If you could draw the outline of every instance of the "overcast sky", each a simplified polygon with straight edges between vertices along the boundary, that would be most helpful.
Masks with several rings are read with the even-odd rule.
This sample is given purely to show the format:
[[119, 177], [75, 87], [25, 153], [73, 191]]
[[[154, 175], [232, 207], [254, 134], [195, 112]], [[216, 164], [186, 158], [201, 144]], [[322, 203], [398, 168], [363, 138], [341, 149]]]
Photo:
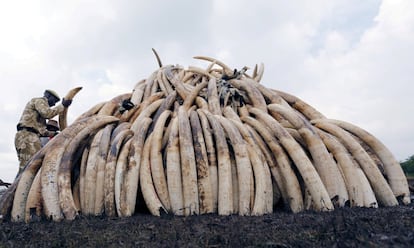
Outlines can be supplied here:
[[262, 83], [268, 87], [284, 91], [299, 97], [330, 118], [340, 119], [357, 125], [378, 137], [401, 162], [414, 153], [414, 71], [414, 0], [293, 0], [258, 0], [254, 1], [236, 0], [197, 1], [185, 0], [166, 1], [86, 0], [57, 1], [51, 0], [0, 0], [0, 81], [3, 88], [0, 103], [1, 126], [0, 131], [0, 178], [6, 181], [12, 181], [18, 169], [18, 161], [14, 146], [16, 126], [25, 105], [32, 97], [42, 96], [44, 89], [52, 88], [62, 95], [75, 86], [84, 86], [83, 90], [77, 95], [69, 111], [69, 123], [92, 106], [132, 90], [136, 82], [148, 77], [158, 66], [150, 48], [156, 48], [164, 64], [179, 64], [185, 67], [194, 65], [207, 67], [207, 63], [197, 61], [191, 58], [197, 55], [204, 55], [220, 59], [233, 68], [240, 68], [246, 65], [253, 68], [255, 64], [263, 62], [266, 66]]

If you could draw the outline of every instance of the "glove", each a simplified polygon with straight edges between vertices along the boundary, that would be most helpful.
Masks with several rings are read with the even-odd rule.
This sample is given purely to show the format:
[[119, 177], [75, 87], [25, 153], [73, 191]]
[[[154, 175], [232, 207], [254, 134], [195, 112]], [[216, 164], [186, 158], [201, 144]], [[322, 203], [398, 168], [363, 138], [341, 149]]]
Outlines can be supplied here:
[[46, 131], [46, 136], [51, 138], [52, 137], [56, 136], [58, 133], [57, 131]]
[[67, 100], [63, 98], [62, 101], [62, 105], [65, 107], [69, 107], [71, 105], [72, 101], [73, 100]]
[[131, 99], [125, 99], [124, 101], [123, 99], [122, 106], [125, 110], [129, 110], [133, 108], [135, 105], [129, 100]]
[[124, 101], [123, 99], [121, 106], [119, 107], [119, 111], [122, 115], [125, 111], [132, 109], [135, 105], [129, 100], [131, 99], [125, 99]]

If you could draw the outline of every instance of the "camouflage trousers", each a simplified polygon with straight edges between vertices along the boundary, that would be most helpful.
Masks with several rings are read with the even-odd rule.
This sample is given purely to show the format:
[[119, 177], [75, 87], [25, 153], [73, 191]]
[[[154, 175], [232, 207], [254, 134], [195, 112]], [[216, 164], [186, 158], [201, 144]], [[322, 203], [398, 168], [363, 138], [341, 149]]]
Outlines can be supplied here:
[[41, 144], [40, 137], [36, 134], [25, 130], [21, 130], [16, 133], [15, 138], [15, 146], [19, 162], [19, 170], [18, 175], [22, 172], [27, 162], [31, 159], [33, 155], [41, 149]]

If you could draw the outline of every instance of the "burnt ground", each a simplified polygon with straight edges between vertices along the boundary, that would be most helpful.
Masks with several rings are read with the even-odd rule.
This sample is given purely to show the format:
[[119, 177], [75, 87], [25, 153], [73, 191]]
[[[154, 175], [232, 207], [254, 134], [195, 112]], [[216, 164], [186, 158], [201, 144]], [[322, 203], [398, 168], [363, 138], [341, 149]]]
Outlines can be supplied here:
[[257, 217], [221, 216], [214, 214], [185, 217], [169, 216], [155, 217], [148, 214], [138, 214], [128, 218], [88, 217], [82, 217], [73, 221], [65, 221], [57, 223], [44, 220], [27, 224], [21, 223], [13, 223], [4, 220], [0, 225], [0, 247], [117, 247], [121, 246], [130, 247], [322, 247], [414, 247], [414, 205], [373, 209], [361, 208], [343, 208], [328, 212], [317, 213], [309, 211], [296, 214], [280, 211], [267, 215]]
[[[228, 216], [220, 216], [213, 214], [196, 216], [182, 217], [167, 215], [160, 217], [154, 217], [147, 213], [137, 214], [128, 218], [90, 217], [80, 217], [73, 221], [52, 222], [47, 220], [29, 223], [13, 223], [7, 220], [0, 220], [0, 248], [5, 247], [414, 247], [414, 202], [407, 206], [383, 207], [376, 209], [343, 207], [330, 212], [319, 212], [307, 211], [295, 214], [278, 209], [272, 214], [254, 217], [250, 217], [234, 215]], [[409, 180], [410, 189], [414, 189], [414, 180]]]

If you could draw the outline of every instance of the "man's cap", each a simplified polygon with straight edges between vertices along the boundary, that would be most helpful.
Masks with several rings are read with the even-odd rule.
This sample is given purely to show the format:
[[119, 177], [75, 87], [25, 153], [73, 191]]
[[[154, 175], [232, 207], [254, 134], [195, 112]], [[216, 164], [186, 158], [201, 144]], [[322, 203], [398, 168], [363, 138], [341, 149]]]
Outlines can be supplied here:
[[50, 131], [58, 131], [60, 129], [57, 121], [52, 119], [50, 119], [49, 121], [48, 119], [47, 125], [47, 129]]
[[55, 91], [48, 89], [44, 91], [46, 92], [55, 97], [56, 97], [57, 100], [60, 101], [60, 97], [59, 96]]

